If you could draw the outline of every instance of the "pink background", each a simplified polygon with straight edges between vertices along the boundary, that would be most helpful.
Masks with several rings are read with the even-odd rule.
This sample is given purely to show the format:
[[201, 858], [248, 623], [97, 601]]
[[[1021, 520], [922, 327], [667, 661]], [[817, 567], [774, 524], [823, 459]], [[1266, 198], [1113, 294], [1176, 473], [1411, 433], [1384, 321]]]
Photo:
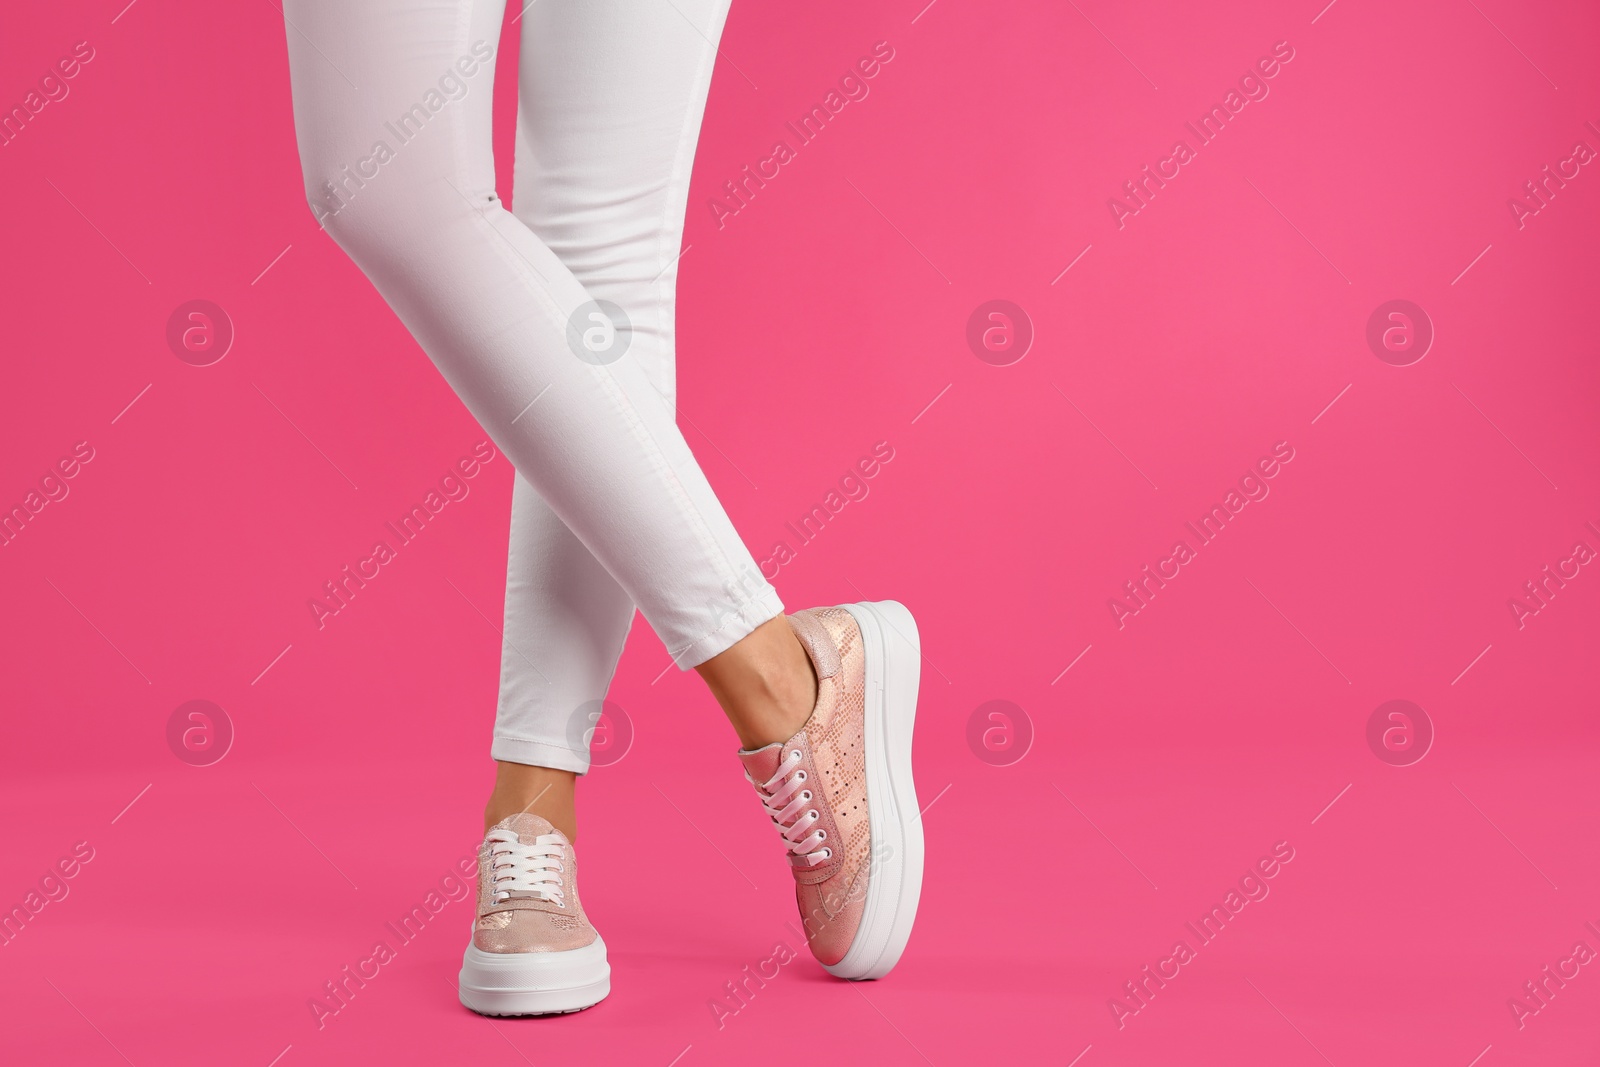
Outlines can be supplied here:
[[[1594, 322], [1600, 169], [1588, 164], [1520, 229], [1507, 201], [1583, 142], [1600, 150], [1594, 5], [1474, 2], [1169, 4], [735, 3], [711, 93], [682, 259], [680, 383], [689, 440], [758, 559], [878, 440], [896, 457], [776, 579], [791, 607], [894, 596], [918, 613], [926, 654], [917, 761], [930, 850], [920, 921], [902, 964], [885, 982], [850, 987], [800, 958], [719, 1024], [710, 1002], [791, 934], [788, 880], [710, 697], [637, 626], [612, 693], [637, 733], [630, 752], [580, 785], [585, 900], [612, 949], [615, 994], [577, 1017], [488, 1023], [453, 1001], [469, 906], [452, 902], [320, 1030], [308, 1004], [474, 846], [487, 787], [511, 469], [503, 458], [320, 633], [306, 602], [483, 435], [367, 283], [310, 218], [293, 145], [282, 19], [273, 4], [95, 1], [11, 7], [0, 46], [0, 103], [9, 108], [83, 39], [95, 56], [0, 154], [7, 233], [0, 504], [9, 510], [80, 440], [95, 456], [0, 554], [5, 726], [0, 755], [0, 907], [14, 908], [80, 840], [94, 856], [0, 953], [0, 1061], [86, 1064], [600, 1062], [659, 1065], [798, 1061], [837, 1036], [849, 1063], [1223, 1064], [1583, 1064], [1599, 1051], [1600, 966], [1585, 966], [1520, 1026], [1507, 1001], [1583, 943], [1600, 951], [1594, 649], [1600, 578], [1588, 565], [1520, 629], [1507, 601], [1581, 542], [1600, 550]], [[895, 50], [869, 90], [719, 230], [708, 202], [880, 40]], [[1106, 204], [1281, 40], [1295, 53], [1255, 101], [1120, 230]], [[1122, 629], [1106, 604], [1280, 440], [1295, 458]], [[1120, 1028], [1109, 1002], [1171, 947], [1277, 841], [1295, 850], [1269, 888]], [[163, 336], [174, 307], [200, 297], [225, 308], [238, 338], [214, 366], [181, 363]], [[1020, 304], [1037, 335], [1021, 362], [992, 367], [966, 347], [967, 318], [992, 298]], [[1420, 363], [1392, 367], [1366, 345], [1367, 318], [1391, 298], [1424, 308], [1437, 337]], [[220, 763], [190, 767], [166, 743], [172, 710], [196, 698], [224, 707], [237, 736]], [[1367, 745], [1367, 719], [1391, 698], [1421, 706], [1437, 736], [1420, 763], [1392, 766]], [[1021, 760], [995, 767], [968, 746], [969, 717], [991, 699], [1021, 706], [1035, 737]]]

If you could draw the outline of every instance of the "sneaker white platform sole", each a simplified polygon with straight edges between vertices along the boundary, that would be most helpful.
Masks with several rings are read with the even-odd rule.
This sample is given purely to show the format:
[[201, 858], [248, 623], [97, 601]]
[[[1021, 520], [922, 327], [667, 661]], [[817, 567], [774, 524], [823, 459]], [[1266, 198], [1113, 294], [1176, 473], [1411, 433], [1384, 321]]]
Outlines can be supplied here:
[[911, 613], [896, 601], [844, 605], [860, 627], [866, 658], [865, 757], [872, 854], [861, 923], [849, 950], [839, 962], [824, 968], [837, 977], [860, 980], [882, 978], [896, 965], [909, 939], [919, 902], [924, 866], [924, 837], [912, 772], [912, 743], [920, 677], [920, 637]]
[[468, 945], [459, 977], [459, 1002], [472, 1011], [488, 1016], [516, 1016], [567, 1013], [591, 1007], [610, 993], [610, 970], [603, 940], [597, 937], [594, 942], [581, 948], [557, 952], [489, 953]]

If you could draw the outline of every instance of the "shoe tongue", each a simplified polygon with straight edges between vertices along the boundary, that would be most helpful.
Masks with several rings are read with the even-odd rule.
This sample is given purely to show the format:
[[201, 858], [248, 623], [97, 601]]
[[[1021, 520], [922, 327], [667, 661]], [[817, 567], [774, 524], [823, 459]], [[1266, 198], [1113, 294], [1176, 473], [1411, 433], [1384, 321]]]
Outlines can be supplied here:
[[565, 836], [548, 821], [532, 813], [522, 812], [504, 818], [495, 824], [495, 828], [509, 829], [516, 833], [523, 844], [531, 844], [539, 835], [554, 834], [565, 840]]
[[784, 747], [782, 743], [774, 743], [758, 749], [750, 750], [740, 750], [738, 755], [750, 777], [758, 784], [764, 783], [769, 780], [777, 773], [781, 760]]

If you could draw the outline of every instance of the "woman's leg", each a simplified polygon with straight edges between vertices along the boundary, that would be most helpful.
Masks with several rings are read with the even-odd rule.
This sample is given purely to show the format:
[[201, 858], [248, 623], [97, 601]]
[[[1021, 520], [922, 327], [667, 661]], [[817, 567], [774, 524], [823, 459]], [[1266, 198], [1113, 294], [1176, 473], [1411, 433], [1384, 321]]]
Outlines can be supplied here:
[[[364, 271], [547, 507], [646, 616], [681, 668], [698, 667], [747, 746], [739, 758], [785, 843], [811, 948], [834, 974], [879, 977], [898, 960], [916, 910], [923, 847], [909, 760], [918, 671], [916, 625], [902, 606], [888, 602], [802, 612], [788, 620], [718, 504], [674, 422], [670, 397], [626, 351], [632, 319], [614, 300], [599, 304], [546, 241], [504, 209], [493, 192], [490, 132], [492, 57], [504, 0], [286, 0], [297, 133], [312, 211]], [[480, 913], [461, 973], [462, 1003], [490, 1014], [572, 1010], [594, 1003], [610, 989], [604, 946], [578, 905], [572, 845], [545, 818], [523, 813], [490, 831], [480, 852]], [[595, 87], [549, 101], [570, 132], [627, 130], [624, 106]], [[700, 111], [683, 108], [667, 186], [673, 211], [654, 239], [673, 256]], [[649, 83], [658, 56], [698, 54], [702, 76], [709, 75], [714, 40], [691, 24], [701, 44], [658, 36], [634, 54], [621, 82]], [[612, 44], [579, 17], [572, 39], [553, 39], [545, 64], [606, 56]], [[525, 794], [540, 776], [546, 790], [563, 787], [572, 769], [502, 764], [507, 790]], [[642, 303], [639, 337], [670, 339], [670, 301]], [[596, 222], [622, 245], [635, 236], [616, 204], [596, 204]], [[590, 179], [581, 168], [561, 178], [582, 189]], [[638, 200], [638, 190], [624, 188], [622, 206]], [[596, 98], [607, 108], [581, 111]]]
[[[698, 666], [781, 612], [782, 605], [732, 528], [674, 422], [674, 410], [631, 347], [658, 339], [663, 321], [646, 305], [631, 333], [609, 307], [603, 309], [546, 242], [504, 208], [494, 193], [490, 140], [493, 51], [503, 13], [502, 0], [287, 0], [286, 9], [297, 134], [312, 210], [377, 287], [475, 416], [551, 510], [645, 615], [681, 668]], [[573, 97], [547, 106], [570, 107], [569, 128], [603, 134], [632, 116], [608, 114]], [[652, 43], [680, 63], [687, 48], [708, 71], [715, 49], [687, 24], [680, 35]], [[679, 103], [679, 122], [669, 133], [681, 158], [690, 159], [698, 121]], [[627, 241], [627, 219], [598, 218]], [[627, 78], [653, 77], [651, 64], [634, 64]], [[590, 46], [602, 57], [611, 43], [601, 38]]]
[[[636, 361], [665, 406], [675, 406], [675, 293], [690, 170], [728, 0], [680, 0], [675, 4], [638, 4], [632, 0], [532, 5], [523, 13], [513, 214], [557, 255], [592, 298], [620, 306], [634, 326], [627, 358]], [[573, 777], [588, 770], [587, 714], [606, 694], [633, 616], [634, 602], [520, 475], [514, 492], [500, 699], [492, 755], [501, 762], [485, 825], [522, 809], [541, 815], [573, 837]], [[815, 696], [802, 647], [779, 618], [700, 666], [720, 703], [732, 708], [741, 742], [753, 743], [745, 719], [770, 740], [791, 736]], [[761, 728], [774, 711], [773, 689], [792, 677], [800, 682], [775, 724]], [[524, 764], [567, 771], [538, 774]]]

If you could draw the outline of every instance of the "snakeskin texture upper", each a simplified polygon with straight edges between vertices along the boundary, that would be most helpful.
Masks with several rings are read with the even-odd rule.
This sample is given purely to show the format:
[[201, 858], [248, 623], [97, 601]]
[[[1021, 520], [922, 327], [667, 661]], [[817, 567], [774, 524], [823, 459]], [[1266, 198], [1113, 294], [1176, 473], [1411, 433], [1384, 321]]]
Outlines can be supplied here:
[[540, 835], [555, 834], [563, 841], [562, 873], [563, 907], [551, 901], [518, 898], [495, 904], [487, 840], [480, 847], [478, 860], [479, 892], [473, 943], [480, 950], [493, 953], [517, 953], [563, 951], [584, 947], [594, 942], [598, 935], [584, 913], [576, 886], [576, 861], [572, 845], [544, 818], [528, 813], [520, 813], [501, 820], [495, 827], [513, 829], [521, 840], [530, 842]]
[[865, 659], [860, 630], [849, 612], [841, 608], [820, 608], [789, 615], [790, 624], [809, 654], [818, 678], [817, 705], [801, 730], [786, 742], [739, 753], [750, 779], [759, 783], [769, 780], [792, 750], [801, 752], [800, 765], [812, 786], [813, 801], [831, 858], [812, 867], [800, 856], [790, 855], [799, 909], [813, 953], [823, 964], [836, 964], [850, 948], [861, 919], [869, 876], [871, 847], [865, 766]]

